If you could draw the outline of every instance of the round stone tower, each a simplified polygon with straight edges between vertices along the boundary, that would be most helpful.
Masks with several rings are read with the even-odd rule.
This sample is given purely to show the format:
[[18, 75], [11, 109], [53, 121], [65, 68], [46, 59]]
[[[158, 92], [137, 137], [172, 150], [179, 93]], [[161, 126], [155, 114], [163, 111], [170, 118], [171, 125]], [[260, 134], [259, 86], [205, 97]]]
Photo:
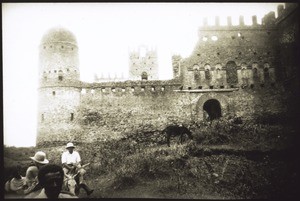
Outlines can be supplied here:
[[80, 94], [81, 90], [80, 85], [80, 80], [79, 63], [77, 42], [75, 36], [69, 31], [63, 28], [53, 28], [46, 33], [42, 39], [39, 48], [39, 89], [38, 93], [39, 97], [38, 114], [38, 126], [37, 145], [41, 144], [48, 141], [59, 141], [64, 138], [64, 133], [69, 133], [65, 130], [68, 130], [76, 117], [76, 112], [80, 102]]

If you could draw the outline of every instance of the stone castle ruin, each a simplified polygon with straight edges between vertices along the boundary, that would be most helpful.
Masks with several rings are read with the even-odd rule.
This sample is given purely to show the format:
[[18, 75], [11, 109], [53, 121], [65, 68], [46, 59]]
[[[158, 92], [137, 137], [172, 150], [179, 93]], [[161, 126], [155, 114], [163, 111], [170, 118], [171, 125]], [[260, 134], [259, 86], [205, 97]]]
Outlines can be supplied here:
[[269, 113], [298, 115], [297, 105], [299, 86], [299, 65], [298, 61], [299, 53], [299, 6], [295, 3], [286, 3], [285, 7], [278, 5], [278, 18], [273, 11], [269, 13], [262, 19], [262, 24], [258, 24], [256, 16], [252, 17], [253, 23], [250, 27], [245, 25], [242, 15], [239, 20], [239, 25], [233, 27], [230, 16], [226, 26], [219, 26], [219, 17], [215, 21], [215, 25], [208, 27], [206, 19], [198, 32], [199, 39], [191, 55], [185, 59], [178, 55], [174, 55], [172, 59], [173, 71], [173, 80], [158, 80], [158, 67], [156, 50], [144, 48], [142, 55], [140, 51], [129, 53], [129, 80], [98, 79], [93, 83], [80, 82], [80, 74], [78, 58], [78, 47], [75, 36], [69, 31], [62, 28], [51, 29], [42, 39], [40, 46], [39, 65], [39, 87], [38, 124], [37, 146], [46, 143], [71, 141], [82, 142], [93, 142], [105, 139], [109, 137], [121, 137], [124, 133], [145, 132], [163, 129], [167, 125], [172, 123], [189, 125], [207, 119], [214, 119], [225, 116], [238, 116], [244, 118], [250, 118], [257, 114]]

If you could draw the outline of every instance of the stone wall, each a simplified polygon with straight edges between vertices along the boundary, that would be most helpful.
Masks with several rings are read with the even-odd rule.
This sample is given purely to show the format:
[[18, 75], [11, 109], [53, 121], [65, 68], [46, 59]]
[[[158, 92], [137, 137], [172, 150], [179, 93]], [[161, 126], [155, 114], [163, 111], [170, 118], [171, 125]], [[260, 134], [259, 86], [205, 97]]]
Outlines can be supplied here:
[[80, 105], [74, 113], [74, 122], [67, 120], [57, 122], [54, 117], [50, 122], [44, 123], [40, 123], [39, 130], [40, 135], [39, 142], [43, 143], [45, 138], [49, 141], [57, 142], [58, 141], [65, 142], [69, 141], [88, 142], [107, 140], [113, 138], [121, 138], [127, 134], [136, 134], [140, 132], [161, 132], [168, 124], [179, 124], [190, 125], [203, 120], [204, 116], [203, 106], [207, 100], [215, 99], [220, 103], [222, 116], [240, 116], [244, 119], [250, 118], [258, 114], [263, 114], [266, 112], [277, 114], [282, 114], [286, 109], [284, 99], [284, 90], [264, 87], [227, 92], [192, 93], [185, 91], [178, 91], [176, 86], [170, 86], [164, 91], [152, 91], [150, 87], [146, 87], [144, 92], [137, 87], [134, 92], [126, 88], [124, 93], [122, 90], [116, 91], [102, 92], [102, 90], [87, 90], [80, 95]]

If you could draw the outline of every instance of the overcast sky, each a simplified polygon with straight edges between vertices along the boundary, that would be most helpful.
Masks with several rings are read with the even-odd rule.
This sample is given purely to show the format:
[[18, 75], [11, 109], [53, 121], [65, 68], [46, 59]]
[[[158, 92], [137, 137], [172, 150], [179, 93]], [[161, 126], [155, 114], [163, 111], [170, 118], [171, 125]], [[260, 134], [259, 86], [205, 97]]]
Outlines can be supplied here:
[[140, 45], [145, 45], [156, 49], [158, 53], [159, 79], [172, 79], [171, 56], [175, 54], [179, 54], [184, 57], [189, 57], [197, 41], [197, 30], [202, 24], [203, 17], [208, 17], [208, 24], [214, 24], [214, 16], [220, 16], [220, 25], [226, 25], [226, 16], [232, 16], [232, 24], [237, 26], [239, 15], [244, 15], [246, 25], [250, 25], [252, 15], [257, 15], [258, 23], [261, 23], [261, 18], [270, 11], [275, 11], [277, 17], [277, 3], [171, 3], [69, 3], [2, 3], [3, 61], [4, 131], [4, 144], [10, 146], [35, 146], [37, 118], [38, 60], [38, 47], [42, 37], [48, 30], [54, 27], [64, 27], [73, 33], [78, 40], [81, 81], [92, 82], [95, 73], [107, 75], [108, 73], [128, 76], [129, 50], [136, 49]]

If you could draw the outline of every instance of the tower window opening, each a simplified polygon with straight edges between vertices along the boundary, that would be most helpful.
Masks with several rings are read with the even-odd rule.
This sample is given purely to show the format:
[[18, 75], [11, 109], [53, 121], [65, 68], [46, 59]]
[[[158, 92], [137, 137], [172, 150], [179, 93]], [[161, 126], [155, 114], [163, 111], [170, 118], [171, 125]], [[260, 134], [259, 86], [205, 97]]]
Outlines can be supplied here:
[[102, 92], [105, 92], [105, 88], [102, 88]]
[[155, 87], [153, 85], [151, 88], [151, 91], [155, 91]]
[[241, 33], [239, 31], [238, 36], [239, 37], [241, 37]]
[[114, 88], [112, 88], [112, 92], [115, 92], [117, 90]]
[[191, 90], [193, 88], [189, 87], [188, 86], [188, 90]]
[[145, 87], [141, 87], [141, 91], [145, 91]]
[[122, 88], [122, 92], [125, 92], [125, 88]]
[[67, 68], [67, 72], [69, 72], [69, 68]]
[[213, 89], [215, 87], [213, 86], [209, 86], [210, 89]]
[[61, 46], [62, 50], [64, 47], [65, 46]]
[[52, 95], [55, 96], [56, 94], [56, 92], [54, 91], [52, 91]]
[[148, 80], [148, 76], [146, 72], [143, 72], [141, 76], [142, 80]]
[[55, 73], [58, 71], [54, 70], [54, 74]]
[[165, 91], [165, 87], [163, 87], [165, 86], [161, 87], [161, 91]]
[[41, 121], [44, 122], [44, 114], [42, 114], [41, 117]]
[[208, 39], [205, 35], [202, 39], [203, 41], [207, 41]]
[[135, 90], [134, 86], [133, 88], [132, 86], [131, 91], [134, 92]]
[[71, 113], [71, 117], [70, 120], [73, 121], [74, 119], [74, 113]]
[[202, 86], [198, 86], [198, 89], [202, 89]]
[[59, 81], [62, 81], [63, 80], [63, 76], [58, 76]]

